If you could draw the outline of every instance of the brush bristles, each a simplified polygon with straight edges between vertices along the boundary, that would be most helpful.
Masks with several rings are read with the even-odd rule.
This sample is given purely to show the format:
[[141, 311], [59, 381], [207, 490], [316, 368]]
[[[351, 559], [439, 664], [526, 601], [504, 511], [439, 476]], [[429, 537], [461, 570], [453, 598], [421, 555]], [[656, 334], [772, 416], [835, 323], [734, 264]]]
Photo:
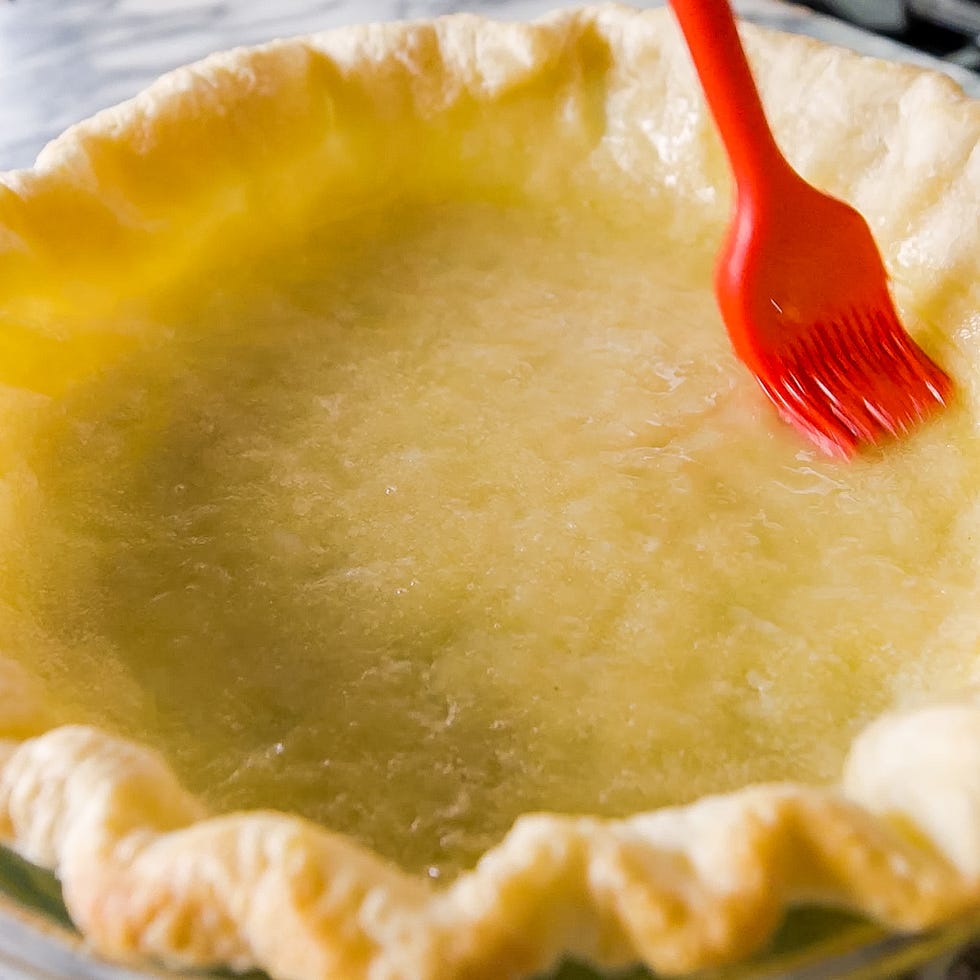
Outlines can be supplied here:
[[886, 307], [863, 312], [855, 311], [834, 321], [814, 324], [771, 360], [760, 382], [783, 416], [831, 455], [849, 457], [861, 443], [879, 442], [884, 436], [901, 434], [948, 401], [952, 386], [949, 377], [921, 349], [904, 330], [895, 315]]

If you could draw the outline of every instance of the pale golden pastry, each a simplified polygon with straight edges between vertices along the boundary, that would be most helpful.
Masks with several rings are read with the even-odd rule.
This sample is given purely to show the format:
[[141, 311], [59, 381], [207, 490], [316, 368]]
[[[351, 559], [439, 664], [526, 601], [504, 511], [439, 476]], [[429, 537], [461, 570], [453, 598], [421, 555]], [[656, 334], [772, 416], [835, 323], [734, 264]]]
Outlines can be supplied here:
[[894, 929], [922, 929], [980, 904], [980, 702], [970, 693], [980, 654], [978, 447], [980, 109], [945, 78], [747, 27], [746, 40], [777, 135], [804, 176], [861, 207], [879, 239], [905, 323], [957, 379], [957, 404], [913, 436], [844, 464], [823, 458], [780, 422], [734, 357], [712, 302], [709, 271], [730, 206], [729, 175], [670, 15], [607, 6], [515, 26], [460, 15], [430, 23], [354, 28], [217, 56], [166, 77], [136, 99], [73, 129], [0, 185], [0, 636], [0, 828], [19, 854], [58, 873], [71, 915], [98, 952], [196, 967], [223, 964], [298, 980], [524, 977], [570, 952], [605, 966], [640, 961], [667, 975], [734, 960], [765, 946], [787, 906], [812, 903], [852, 909]]

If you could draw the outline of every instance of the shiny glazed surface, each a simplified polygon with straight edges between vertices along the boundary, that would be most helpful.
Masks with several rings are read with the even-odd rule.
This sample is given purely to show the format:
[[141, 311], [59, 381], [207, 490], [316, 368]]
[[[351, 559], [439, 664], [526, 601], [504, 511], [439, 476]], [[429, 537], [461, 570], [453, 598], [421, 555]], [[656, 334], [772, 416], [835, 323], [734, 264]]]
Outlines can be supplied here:
[[362, 208], [228, 279], [176, 314], [164, 303], [141, 313], [156, 339], [74, 387], [34, 434], [20, 499], [19, 538], [6, 544], [0, 587], [18, 609], [16, 633], [69, 717], [91, 720], [162, 747], [187, 783], [219, 809], [267, 807], [297, 811], [362, 840], [404, 865], [439, 877], [469, 865], [524, 812], [540, 809], [622, 815], [764, 780], [832, 780], [855, 730], [883, 709], [923, 690], [957, 689], [971, 677], [976, 625], [959, 614], [976, 590], [963, 505], [980, 475], [967, 417], [954, 410], [909, 440], [845, 465], [820, 457], [777, 420], [729, 349], [708, 288], [712, 244], [666, 244], [660, 219], [605, 196], [587, 207], [497, 200], [413, 200]]

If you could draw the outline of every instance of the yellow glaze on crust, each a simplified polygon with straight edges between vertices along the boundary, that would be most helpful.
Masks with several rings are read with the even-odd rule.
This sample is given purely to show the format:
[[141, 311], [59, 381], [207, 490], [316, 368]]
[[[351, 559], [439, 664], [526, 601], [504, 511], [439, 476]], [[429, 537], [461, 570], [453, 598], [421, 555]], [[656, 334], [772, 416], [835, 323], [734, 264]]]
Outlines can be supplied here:
[[[164, 78], [140, 97], [75, 128], [43, 152], [35, 168], [0, 179], [0, 584], [0, 738], [0, 832], [23, 856], [58, 873], [72, 918], [102, 953], [193, 966], [261, 967], [277, 978], [520, 978], [572, 952], [604, 965], [641, 961], [666, 974], [732, 961], [763, 946], [789, 905], [823, 903], [853, 909], [899, 930], [927, 927], [980, 903], [980, 701], [955, 694], [975, 680], [980, 627], [976, 562], [980, 332], [979, 275], [980, 109], [942, 78], [748, 28], [745, 33], [777, 135], [804, 175], [859, 205], [876, 231], [905, 321], [957, 378], [959, 405], [927, 433], [842, 471], [839, 480], [772, 420], [736, 368], [719, 329], [664, 348], [683, 363], [710, 364], [706, 374], [660, 375], [661, 395], [676, 382], [717, 412], [703, 428], [660, 414], [655, 434], [640, 402], [654, 372], [626, 373], [622, 323], [599, 335], [584, 323], [602, 315], [602, 280], [655, 309], [658, 274], [666, 279], [659, 319], [701, 316], [711, 255], [728, 211], [728, 178], [680, 40], [667, 14], [603, 6], [520, 26], [458, 16], [435, 22], [355, 28], [218, 56]], [[369, 328], [391, 329], [381, 297], [429, 305], [468, 274], [425, 264], [447, 248], [490, 289], [515, 290], [516, 271], [493, 252], [519, 241], [539, 290], [513, 293], [522, 312], [552, 323], [546, 286], [577, 297], [566, 336], [590, 341], [597, 373], [538, 361], [497, 382], [530, 410], [550, 379], [601, 403], [604, 372], [631, 385], [573, 427], [618, 467], [601, 489], [629, 497], [650, 465], [723, 511], [733, 503], [713, 480], [702, 432], [733, 440], [746, 479], [785, 458], [787, 499], [745, 532], [766, 543], [765, 520], [800, 496], [860, 490], [887, 508], [868, 521], [843, 507], [826, 535], [865, 525], [888, 544], [878, 561], [840, 570], [884, 597], [880, 631], [848, 634], [847, 589], [807, 599], [838, 665], [827, 675], [796, 632], [779, 687], [741, 648], [691, 650], [683, 669], [712, 678], [717, 694], [690, 708], [712, 733], [711, 711], [741, 712], [716, 772], [702, 745], [688, 785], [701, 792], [793, 770], [804, 781], [833, 783], [852, 731], [882, 708], [894, 707], [855, 739], [837, 786], [768, 783], [628, 817], [629, 793], [600, 798], [584, 753], [580, 781], [610, 818], [526, 814], [500, 839], [496, 824], [481, 861], [439, 885], [312, 821], [264, 810], [210, 816], [235, 798], [194, 791], [193, 725], [186, 734], [146, 692], [153, 681], [115, 662], [82, 613], [100, 589], [121, 595], [144, 566], [93, 564], [115, 531], [72, 521], [89, 506], [66, 476], [65, 511], [55, 510], [58, 475], [116, 468], [121, 498], [154, 479], [155, 431], [174, 431], [171, 402], [127, 383], [131, 363], [177, 364], [183, 343], [223, 364], [241, 324], [270, 310], [262, 276], [290, 284], [289, 325], [321, 312], [303, 277], [332, 285]], [[648, 699], [652, 661], [641, 683], [597, 656], [545, 694], [517, 737], [529, 741], [562, 701], [589, 706], [588, 682]], [[295, 536], [248, 500], [220, 516], [274, 563], [295, 547]], [[315, 407], [390, 455], [374, 398], [347, 387], [353, 409], [322, 397]], [[523, 491], [567, 508], [570, 530], [596, 492], [577, 498], [575, 467], [549, 479], [528, 462]], [[718, 629], [779, 646], [794, 608], [766, 618], [748, 602], [734, 619], [715, 609]], [[260, 445], [236, 458], [234, 440], [164, 446], [218, 472], [264, 465]], [[125, 458], [116, 458], [89, 408], [112, 383], [135, 395], [112, 405], [115, 421], [133, 419]], [[740, 576], [736, 536], [680, 523], [670, 533], [704, 534], [713, 583]], [[666, 741], [648, 798], [685, 801], [684, 743]], [[163, 588], [145, 618], [119, 607], [117, 636], [143, 643], [172, 614]], [[657, 228], [650, 284], [619, 280], [638, 226]], [[435, 375], [441, 356], [370, 347], [392, 391], [406, 365]], [[630, 738], [596, 723], [581, 743], [635, 773]], [[623, 610], [661, 592], [655, 577], [605, 617], [607, 637], [648, 622]], [[510, 476], [491, 412], [482, 420], [489, 486]], [[609, 581], [615, 561], [571, 534], [570, 559]], [[539, 675], [530, 652], [491, 691], [506, 700]], [[154, 538], [122, 509], [114, 513], [142, 559], [154, 559]], [[424, 594], [406, 622], [425, 646], [439, 600]], [[206, 618], [184, 603], [190, 657], [207, 655]], [[812, 526], [795, 546], [832, 569], [835, 553]], [[449, 661], [431, 666], [426, 691], [469, 684]], [[240, 328], [266, 374], [282, 369], [274, 345]], [[310, 500], [295, 489], [304, 471], [271, 471], [302, 518]], [[746, 732], [775, 727], [780, 751], [758, 761]], [[554, 627], [554, 585], [535, 596], [531, 574], [524, 599]], [[501, 545], [488, 530], [510, 516], [492, 511], [470, 544], [484, 554]], [[209, 297], [238, 289], [229, 324], [216, 323]], [[510, 602], [492, 608], [515, 637], [526, 607]], [[181, 540], [206, 539], [214, 513], [204, 506]], [[305, 607], [285, 605], [275, 615], [300, 622], [284, 635], [304, 641]], [[371, 538], [352, 567], [355, 584], [371, 580]], [[534, 444], [545, 461], [568, 433], [558, 425]], [[502, 319], [487, 366], [521, 331]], [[684, 698], [679, 669], [659, 683], [668, 702]], [[449, 514], [429, 538], [466, 542]], [[675, 621], [712, 624], [675, 595]], [[493, 291], [481, 305], [499, 319], [515, 312]], [[228, 602], [251, 632], [247, 602], [229, 585]], [[658, 715], [660, 729], [684, 732], [683, 710]], [[480, 391], [479, 363], [470, 359], [463, 394]], [[409, 258], [376, 247], [397, 232]], [[587, 795], [552, 796], [568, 809], [586, 808]], [[194, 550], [167, 557], [194, 576]], [[119, 731], [166, 748], [182, 778], [162, 756]], [[268, 431], [305, 435], [292, 415]], [[552, 741], [583, 736], [571, 725], [549, 729]], [[476, 319], [458, 326], [463, 339], [491, 326]], [[623, 720], [646, 732], [643, 706]], [[454, 409], [434, 401], [426, 406], [444, 422]], [[245, 369], [232, 379], [244, 390], [256, 379]], [[428, 514], [423, 484], [411, 512]], [[378, 540], [403, 545], [394, 524]], [[532, 215], [502, 229], [500, 215]], [[369, 814], [356, 832], [373, 841]], [[425, 866], [424, 849], [401, 865]], [[214, 684], [207, 697], [238, 697]]]

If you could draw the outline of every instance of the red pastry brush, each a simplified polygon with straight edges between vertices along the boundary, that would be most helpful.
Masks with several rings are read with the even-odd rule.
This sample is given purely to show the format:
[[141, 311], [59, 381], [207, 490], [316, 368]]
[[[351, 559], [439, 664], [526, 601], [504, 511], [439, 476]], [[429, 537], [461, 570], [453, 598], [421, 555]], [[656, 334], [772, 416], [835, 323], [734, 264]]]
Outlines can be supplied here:
[[861, 445], [903, 432], [948, 401], [953, 382], [904, 331], [889, 295], [886, 272], [867, 223], [855, 209], [811, 187], [786, 163], [769, 129], [727, 0], [671, 0], [734, 171], [737, 195], [734, 216], [716, 266], [715, 287], [718, 303], [736, 352], [753, 373], [782, 416], [829, 454], [848, 457]]

